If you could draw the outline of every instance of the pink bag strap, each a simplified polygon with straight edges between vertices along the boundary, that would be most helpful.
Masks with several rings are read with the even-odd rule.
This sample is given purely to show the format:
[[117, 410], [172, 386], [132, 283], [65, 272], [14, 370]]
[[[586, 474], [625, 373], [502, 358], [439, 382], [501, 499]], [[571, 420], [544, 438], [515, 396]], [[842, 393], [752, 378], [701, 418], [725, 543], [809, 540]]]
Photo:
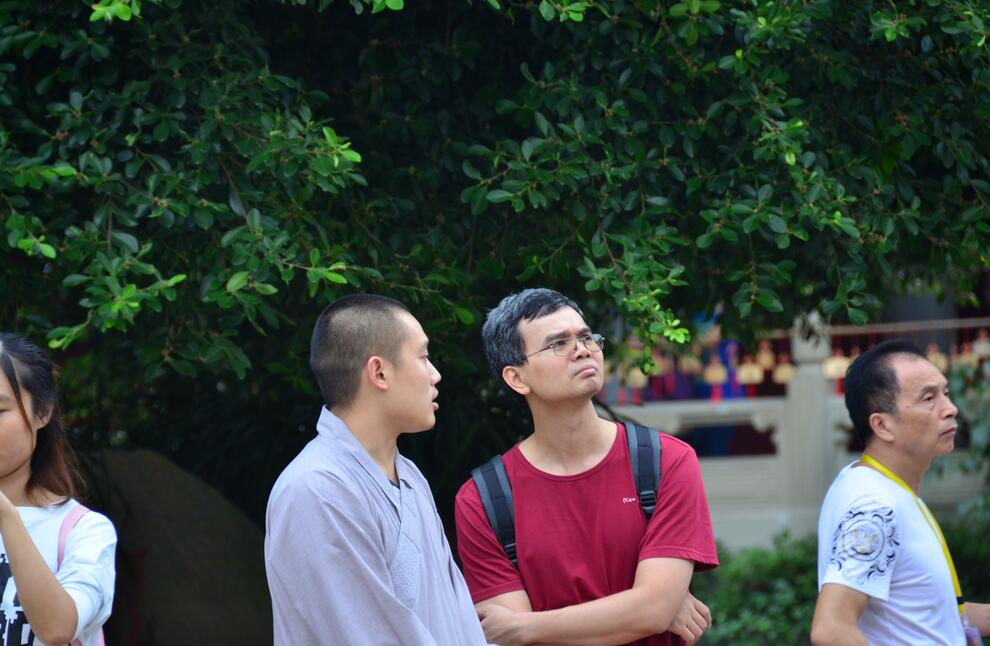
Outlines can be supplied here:
[[[91, 510], [78, 502], [75, 507], [64, 518], [59, 531], [57, 553], [57, 561], [56, 570], [59, 569], [63, 560], [65, 547], [68, 539], [69, 534], [82, 517]], [[103, 634], [101, 630], [98, 636], [98, 645], [103, 646], [105, 643]], [[72, 642], [71, 646], [81, 646], [81, 641], [77, 639]]]
[[[105, 642], [103, 633], [101, 628], [100, 634], [99, 632], [98, 637], [98, 646], [105, 646]], [[81, 640], [77, 639], [71, 642], [70, 646], [82, 646]]]
[[84, 514], [90, 511], [88, 508], [81, 504], [77, 503], [75, 507], [70, 511], [64, 519], [60, 527], [58, 539], [57, 559], [56, 570], [60, 567], [63, 560], [65, 547], [69, 534]]

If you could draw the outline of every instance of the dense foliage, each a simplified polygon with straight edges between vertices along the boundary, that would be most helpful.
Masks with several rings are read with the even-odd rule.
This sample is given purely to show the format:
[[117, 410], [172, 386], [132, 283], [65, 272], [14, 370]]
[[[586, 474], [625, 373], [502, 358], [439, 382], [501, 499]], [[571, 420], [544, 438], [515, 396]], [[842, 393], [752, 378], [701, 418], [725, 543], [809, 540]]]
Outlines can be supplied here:
[[713, 627], [705, 634], [704, 643], [708, 645], [733, 644], [756, 646], [769, 643], [795, 645], [809, 643], [811, 620], [817, 595], [817, 542], [814, 537], [795, 539], [784, 534], [775, 538], [773, 549], [753, 548], [733, 554], [719, 549], [721, 566], [710, 573], [695, 575], [691, 592], [712, 609]]
[[102, 0], [98, 3], [1, 0], [0, 5], [0, 215], [3, 231], [0, 324], [46, 338], [64, 353], [70, 412], [84, 442], [156, 446], [234, 494], [257, 516], [272, 475], [310, 432], [316, 397], [303, 363], [309, 327], [324, 302], [358, 288], [388, 293], [408, 301], [431, 334], [444, 378], [441, 422], [431, 441], [410, 447], [438, 480], [444, 501], [471, 464], [525, 430], [518, 411], [505, 407], [485, 376], [477, 335], [478, 318], [507, 291], [535, 283], [557, 286], [589, 305], [595, 322], [620, 316], [645, 340], [684, 339], [695, 317], [721, 305], [723, 326], [741, 332], [781, 325], [812, 309], [839, 320], [866, 321], [897, 284], [933, 283], [965, 299], [977, 270], [990, 264], [987, 154], [990, 71], [986, 38], [990, 7], [960, 0], [898, 2], [758, 1], [424, 2], [404, 7], [401, 0], [256, 2], [184, 0]]

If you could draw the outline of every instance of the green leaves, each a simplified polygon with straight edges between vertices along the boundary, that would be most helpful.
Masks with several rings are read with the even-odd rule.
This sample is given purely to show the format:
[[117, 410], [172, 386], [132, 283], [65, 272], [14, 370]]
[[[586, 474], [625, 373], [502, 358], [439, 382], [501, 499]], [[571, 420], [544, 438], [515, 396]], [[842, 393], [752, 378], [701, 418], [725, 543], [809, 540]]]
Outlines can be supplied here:
[[[0, 49], [28, 74], [17, 88], [4, 75], [15, 68], [0, 64], [0, 124], [16, 124], [16, 134], [0, 128], [0, 203], [11, 210], [0, 215], [8, 250], [6, 262], [15, 289], [8, 294], [30, 312], [41, 308], [55, 324], [46, 329], [52, 347], [64, 348], [94, 332], [127, 334], [129, 351], [138, 352], [151, 375], [158, 368], [194, 375], [202, 366], [244, 374], [250, 363], [238, 345], [248, 327], [264, 334], [288, 320], [271, 299], [327, 298], [352, 281], [362, 287], [385, 278], [373, 268], [342, 261], [343, 246], [329, 240], [325, 219], [315, 214], [329, 203], [325, 197], [367, 184], [357, 169], [364, 159], [347, 138], [333, 130], [325, 113], [313, 115], [320, 96], [302, 93], [298, 80], [273, 73], [240, 8], [221, 4], [177, 9], [171, 1], [143, 6], [135, 0], [105, 0], [91, 5], [90, 23], [80, 24], [70, 5], [42, 9], [30, 3], [14, 3], [23, 22], [0, 34]], [[40, 46], [58, 51], [50, 61], [23, 66]], [[225, 334], [225, 349], [202, 358], [194, 348], [215, 347], [216, 333]], [[147, 65], [105, 67], [104, 60], [140, 57]], [[111, 39], [104, 24], [119, 19], [133, 24], [116, 26]], [[36, 45], [11, 49], [13, 36]], [[39, 276], [46, 276], [47, 294], [36, 288]], [[177, 355], [154, 351], [168, 346]], [[386, 8], [399, 9], [402, 3], [388, 2]], [[18, 116], [11, 118], [15, 94]], [[76, 78], [93, 79], [80, 86]], [[7, 15], [0, 7], [0, 25]]]
[[574, 2], [569, 2], [565, 1], [559, 4], [550, 0], [542, 0], [538, 6], [538, 11], [545, 21], [552, 21], [555, 17], [559, 17], [560, 22], [570, 21], [575, 22], [580, 22], [584, 20], [585, 13], [591, 4], [582, 1]]
[[784, 309], [780, 299], [774, 291], [769, 289], [765, 289], [758, 292], [755, 297], [757, 303], [768, 311], [773, 312], [782, 312]]
[[140, 17], [140, 0], [102, 0], [91, 6], [92, 12], [89, 18], [90, 22], [97, 22], [101, 20], [110, 21], [115, 18], [125, 21], [130, 21], [132, 17]]
[[371, 0], [372, 10], [373, 14], [378, 13], [386, 9], [386, 8], [395, 11], [400, 11], [404, 6], [404, 0]]
[[693, 16], [702, 13], [714, 13], [720, 8], [721, 4], [718, 0], [688, 0], [685, 2], [679, 2], [670, 6], [668, 14], [671, 18], [683, 18], [689, 14]]
[[476, 319], [474, 314], [466, 308], [462, 307], [455, 307], [454, 312], [457, 319], [464, 325], [473, 325]]
[[[872, 89], [898, 78], [912, 85], [918, 62], [894, 64], [885, 42], [876, 44], [875, 58], [852, 65], [849, 54], [833, 42], [831, 33], [867, 33], [876, 22], [874, 14], [805, 7], [741, 10], [725, 21], [717, 3], [681, 2], [667, 9], [671, 24], [652, 34], [650, 55], [630, 55], [622, 47], [637, 47], [636, 30], [618, 27], [642, 18], [632, 10], [569, 32], [539, 31], [548, 51], [590, 52], [552, 59], [539, 70], [523, 65], [523, 87], [496, 101], [496, 112], [516, 126], [533, 123], [513, 140], [523, 142], [517, 151], [505, 139], [484, 162], [471, 160], [473, 186], [461, 194], [464, 201], [508, 202], [548, 239], [561, 239], [563, 226], [537, 224], [538, 209], [568, 213], [570, 201], [594, 205], [599, 231], [578, 234], [599, 267], [582, 271], [587, 291], [625, 293], [659, 287], [658, 277], [649, 274], [641, 285], [624, 279], [639, 263], [682, 258], [687, 244], [694, 295], [674, 289], [667, 297], [685, 315], [731, 300], [736, 309], [724, 313], [726, 325], [754, 326], [788, 325], [796, 315], [821, 307], [830, 295], [841, 294], [840, 307], [828, 313], [840, 320], [858, 321], [877, 313], [876, 285], [900, 283], [896, 265], [911, 265], [910, 275], [939, 279], [931, 267], [948, 267], [944, 254], [929, 267], [932, 255], [922, 249], [924, 237], [960, 241], [956, 218], [944, 222], [954, 233], [942, 236], [932, 219], [925, 223], [917, 216], [916, 193], [939, 185], [973, 154], [972, 122], [955, 111], [925, 136], [926, 115], [941, 111], [937, 101], [924, 100], [925, 108], [885, 102]], [[957, 89], [924, 85], [953, 105], [968, 96], [966, 80], [936, 58], [940, 47], [930, 34], [920, 47]], [[897, 28], [914, 33], [926, 20], [945, 21], [948, 16], [936, 8], [930, 15], [897, 16]], [[919, 139], [925, 156], [948, 170], [925, 181], [916, 175]], [[548, 205], [529, 205], [522, 199], [531, 186], [548, 196]], [[760, 270], [765, 261], [797, 263], [789, 272]], [[526, 263], [519, 279], [530, 280], [546, 263]], [[970, 285], [974, 274], [959, 264], [952, 275]], [[708, 36], [731, 33], [738, 27], [746, 35], [727, 42]], [[914, 249], [918, 263], [897, 255], [896, 248]], [[574, 180], [565, 171], [572, 165], [590, 172]], [[715, 67], [731, 71], [733, 78], [708, 76]], [[900, 114], [901, 125], [890, 125], [889, 144], [886, 134], [891, 114]], [[698, 50], [686, 61], [680, 41]], [[985, 180], [963, 173], [974, 190]], [[582, 130], [568, 126], [575, 114], [582, 116]], [[548, 242], [543, 254], [567, 254]], [[611, 70], [611, 80], [601, 82], [599, 69]], [[953, 141], [967, 140], [958, 156]]]
[[113, 240], [121, 248], [133, 254], [138, 253], [139, 247], [137, 238], [131, 234], [121, 231], [112, 231], [111, 236]]
[[553, 20], [556, 15], [556, 12], [552, 4], [547, 0], [541, 0], [539, 7], [539, 11], [543, 18], [548, 21]]
[[[52, 320], [59, 348], [95, 332], [126, 334], [149, 371], [245, 370], [251, 340], [298, 323], [343, 292], [381, 291], [405, 298], [429, 321], [468, 328], [506, 291], [539, 283], [586, 291], [590, 311], [621, 317], [634, 332], [655, 343], [688, 338], [695, 315], [721, 306], [725, 330], [784, 326], [810, 309], [849, 322], [869, 319], [897, 283], [943, 280], [963, 295], [970, 289], [990, 231], [986, 145], [990, 99], [985, 8], [930, 2], [909, 12], [808, 3], [724, 7], [715, 0], [609, 5], [549, 0], [526, 6], [490, 3], [418, 7], [415, 17], [397, 0], [354, 0], [352, 7], [391, 14], [347, 20], [326, 40], [327, 1], [288, 0], [278, 11], [301, 13], [290, 34], [255, 4], [99, 1], [82, 10], [14, 2], [17, 19], [0, 39], [0, 203], [11, 294], [7, 298]], [[208, 353], [221, 332], [230, 348]], [[911, 101], [884, 88], [912, 88]], [[442, 38], [424, 26], [449, 24]]]
[[54, 174], [60, 177], [73, 177], [77, 175], [77, 171], [69, 164], [63, 161], [58, 161], [51, 169]]
[[909, 14], [895, 12], [879, 11], [872, 14], [870, 18], [870, 27], [871, 35], [875, 38], [882, 36], [885, 41], [892, 42], [900, 38], [905, 38], [910, 36], [912, 28], [917, 28], [924, 24], [923, 20], [917, 17], [909, 17]]
[[343, 275], [333, 271], [325, 270], [323, 273], [323, 277], [330, 281], [330, 282], [343, 285], [343, 284], [347, 284], [347, 279]]
[[233, 274], [228, 280], [226, 284], [226, 290], [231, 293], [235, 293], [247, 285], [250, 274], [248, 271], [241, 271]]
[[487, 193], [486, 198], [490, 203], [499, 203], [506, 202], [514, 198], [513, 194], [501, 189], [495, 189]]
[[702, 250], [706, 250], [712, 245], [715, 240], [715, 234], [707, 232], [699, 236], [698, 236], [695, 242], [698, 248]]

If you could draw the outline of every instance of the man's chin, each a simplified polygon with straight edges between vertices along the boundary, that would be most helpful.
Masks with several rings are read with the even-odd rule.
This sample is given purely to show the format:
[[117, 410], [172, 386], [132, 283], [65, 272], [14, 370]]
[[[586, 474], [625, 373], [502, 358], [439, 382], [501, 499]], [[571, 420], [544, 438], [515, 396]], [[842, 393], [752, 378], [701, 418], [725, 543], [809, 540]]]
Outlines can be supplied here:
[[567, 402], [571, 403], [578, 402], [592, 401], [601, 391], [601, 388], [596, 388], [588, 387], [586, 388], [576, 389], [567, 394], [563, 394], [553, 400], [562, 403]]
[[955, 434], [940, 437], [938, 442], [933, 451], [933, 457], [940, 457], [952, 453], [955, 448]]
[[587, 394], [588, 398], [592, 398], [599, 394], [604, 386], [602, 379], [590, 379], [587, 383], [583, 385], [582, 394]]
[[416, 431], [411, 431], [414, 433], [420, 433], [429, 431], [433, 429], [436, 424], [436, 420], [435, 415], [431, 415], [428, 421], [425, 421], [420, 425], [420, 429]]

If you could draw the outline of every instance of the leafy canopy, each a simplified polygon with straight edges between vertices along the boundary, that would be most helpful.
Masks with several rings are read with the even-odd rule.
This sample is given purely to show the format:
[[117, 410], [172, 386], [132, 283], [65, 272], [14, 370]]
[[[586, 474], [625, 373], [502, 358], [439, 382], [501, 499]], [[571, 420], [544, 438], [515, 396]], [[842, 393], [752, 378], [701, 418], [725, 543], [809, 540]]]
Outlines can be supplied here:
[[[976, 267], [987, 266], [987, 54], [985, 8], [961, 2], [858, 3], [806, 2], [628, 2], [487, 6], [422, 6], [370, 20], [327, 1], [260, 7], [237, 3], [102, 1], [96, 4], [0, 3], [0, 117], [0, 189], [6, 238], [7, 289], [19, 313], [47, 329], [53, 347], [65, 347], [92, 331], [130, 333], [144, 366], [194, 375], [199, 365], [226, 365], [242, 377], [251, 363], [238, 340], [246, 325], [267, 333], [294, 319], [292, 309], [355, 287], [405, 293], [469, 325], [497, 296], [490, 290], [541, 281], [600, 293], [646, 340], [686, 339], [685, 319], [723, 303], [723, 323], [732, 329], [784, 324], [810, 309], [862, 324], [893, 285], [920, 278], [967, 291]], [[402, 2], [367, 1], [373, 12], [402, 9]]]
[[[313, 392], [303, 361], [311, 323], [324, 303], [347, 291], [376, 290], [407, 300], [432, 336], [451, 400], [426, 463], [461, 478], [463, 465], [505, 445], [520, 429], [487, 380], [477, 335], [480, 316], [510, 290], [539, 283], [560, 288], [586, 305], [596, 325], [619, 317], [647, 343], [687, 339], [694, 320], [720, 306], [723, 327], [742, 333], [783, 325], [814, 309], [829, 319], [865, 323], [896, 288], [927, 283], [966, 299], [977, 273], [990, 265], [987, 154], [990, 71], [986, 38], [990, 7], [961, 0], [884, 2], [780, 1], [451, 2], [353, 1], [125, 0], [45, 3], [0, 0], [0, 190], [1, 326], [39, 334], [77, 357], [69, 409], [112, 439], [143, 436], [232, 482], [259, 460], [282, 464], [302, 437], [274, 446], [267, 428], [308, 423]], [[260, 443], [239, 472], [224, 442], [251, 434]], [[183, 423], [220, 429], [197, 437]], [[225, 383], [229, 371], [246, 380], [242, 388]]]

